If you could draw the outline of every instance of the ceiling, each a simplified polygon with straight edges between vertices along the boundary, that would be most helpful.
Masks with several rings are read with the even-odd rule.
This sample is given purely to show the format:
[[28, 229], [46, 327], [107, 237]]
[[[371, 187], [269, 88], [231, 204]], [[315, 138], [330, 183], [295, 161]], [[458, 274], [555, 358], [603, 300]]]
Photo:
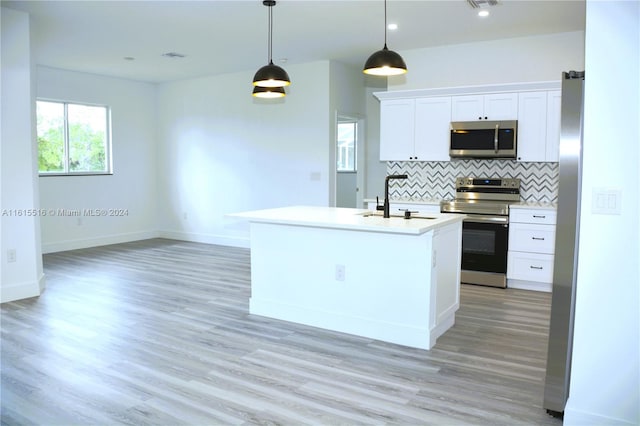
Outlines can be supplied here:
[[[1, 6], [26, 12], [31, 15], [33, 59], [39, 65], [150, 82], [159, 82], [259, 69], [268, 62], [268, 10], [260, 0], [208, 1], [157, 1], [147, 0], [125, 1], [3, 1]], [[389, 0], [387, 4], [388, 23], [397, 23], [398, 30], [388, 32], [388, 47], [396, 51], [488, 40], [585, 30], [585, 1], [519, 0], [500, 0], [497, 6], [489, 8], [491, 15], [482, 19], [466, 0], [424, 1]], [[301, 0], [281, 0], [273, 9], [273, 61], [286, 69], [287, 65], [318, 60], [335, 60], [362, 66], [370, 54], [382, 48], [384, 41], [384, 3], [380, 0], [321, 1]], [[185, 58], [173, 58], [162, 55], [171, 52], [182, 54]]]

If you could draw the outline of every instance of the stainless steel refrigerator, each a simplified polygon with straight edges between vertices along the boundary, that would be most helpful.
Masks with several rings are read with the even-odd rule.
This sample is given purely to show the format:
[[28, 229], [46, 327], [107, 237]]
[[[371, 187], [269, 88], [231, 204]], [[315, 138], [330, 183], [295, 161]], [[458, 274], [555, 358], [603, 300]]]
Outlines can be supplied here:
[[578, 252], [582, 162], [583, 108], [584, 86], [584, 72], [571, 71], [562, 73], [561, 113], [558, 198], [557, 205], [557, 221], [550, 324], [543, 407], [552, 415], [562, 417], [569, 392], [575, 299]]

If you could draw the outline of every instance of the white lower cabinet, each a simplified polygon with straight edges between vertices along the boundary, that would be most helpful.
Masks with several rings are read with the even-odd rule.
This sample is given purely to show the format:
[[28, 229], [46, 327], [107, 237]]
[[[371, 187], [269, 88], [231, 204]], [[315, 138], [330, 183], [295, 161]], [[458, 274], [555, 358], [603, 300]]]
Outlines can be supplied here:
[[[552, 283], [553, 276], [554, 254], [545, 254], [526, 252], [509, 251], [508, 258], [508, 271], [507, 273], [508, 279], [525, 281], [539, 283]], [[537, 287], [541, 290], [546, 286], [532, 284], [528, 287]], [[509, 287], [515, 287], [509, 284]]]
[[552, 287], [553, 275], [556, 225], [556, 210], [551, 208], [512, 208], [510, 213], [509, 234], [509, 248], [507, 262], [507, 287], [550, 292]]

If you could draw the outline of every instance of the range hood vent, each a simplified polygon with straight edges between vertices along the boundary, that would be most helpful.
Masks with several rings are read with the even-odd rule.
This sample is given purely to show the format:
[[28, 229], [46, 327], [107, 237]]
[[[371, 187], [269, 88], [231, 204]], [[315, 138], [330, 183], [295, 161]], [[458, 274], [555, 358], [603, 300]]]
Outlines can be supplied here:
[[473, 8], [485, 8], [495, 6], [499, 5], [498, 4], [498, 0], [467, 0], [468, 4]]

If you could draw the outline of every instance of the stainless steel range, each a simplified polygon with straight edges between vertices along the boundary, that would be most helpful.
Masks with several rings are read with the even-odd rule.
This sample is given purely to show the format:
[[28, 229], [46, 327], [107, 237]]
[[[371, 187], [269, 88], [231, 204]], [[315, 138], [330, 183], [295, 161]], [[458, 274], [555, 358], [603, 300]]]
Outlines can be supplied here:
[[520, 180], [511, 178], [482, 178], [465, 177], [456, 179], [456, 199], [448, 201], [441, 201], [441, 213], [462, 213], [469, 216], [463, 221], [461, 283], [475, 284], [506, 288], [509, 212], [509, 205], [520, 201]]

